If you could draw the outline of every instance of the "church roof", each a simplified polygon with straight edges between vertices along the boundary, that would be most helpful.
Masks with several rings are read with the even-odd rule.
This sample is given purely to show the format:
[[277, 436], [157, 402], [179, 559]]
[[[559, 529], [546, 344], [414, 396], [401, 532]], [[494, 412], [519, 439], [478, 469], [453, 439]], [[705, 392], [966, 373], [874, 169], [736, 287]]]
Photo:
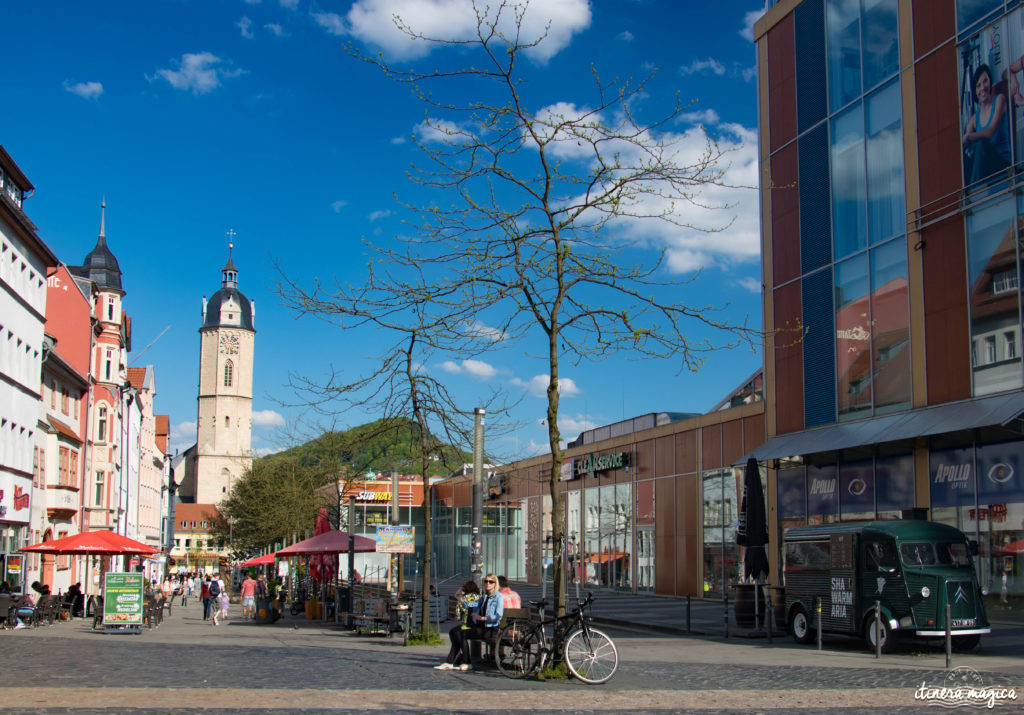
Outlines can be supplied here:
[[[254, 331], [251, 303], [237, 288], [225, 286], [215, 293], [207, 303], [206, 312], [203, 328], [214, 328], [222, 325], [230, 327], [238, 327]], [[239, 320], [237, 324], [233, 322], [222, 322], [222, 306], [233, 300], [239, 307]]]

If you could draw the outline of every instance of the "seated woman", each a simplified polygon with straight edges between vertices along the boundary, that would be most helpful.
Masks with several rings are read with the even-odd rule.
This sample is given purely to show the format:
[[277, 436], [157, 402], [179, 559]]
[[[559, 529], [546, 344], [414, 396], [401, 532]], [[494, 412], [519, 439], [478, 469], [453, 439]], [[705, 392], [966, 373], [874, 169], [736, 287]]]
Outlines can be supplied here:
[[[468, 616], [469, 628], [462, 633], [463, 664], [472, 663], [474, 668], [478, 665], [471, 660], [471, 640], [484, 640], [490, 637], [499, 627], [504, 611], [504, 597], [499, 591], [499, 584], [498, 577], [492, 573], [484, 577], [484, 593]], [[459, 666], [464, 670], [469, 668]]]
[[993, 86], [992, 74], [988, 65], [982, 64], [976, 69], [972, 78], [972, 85], [974, 92], [974, 111], [968, 121], [962, 140], [968, 184], [973, 184], [990, 175], [1009, 166], [1011, 162], [1010, 145], [1005, 92], [1005, 84], [1001, 82], [998, 89]]
[[468, 661], [460, 665], [458, 665], [463, 653], [463, 632], [470, 629], [469, 616], [480, 597], [479, 587], [471, 579], [455, 592], [457, 620], [460, 622], [449, 631], [449, 636], [451, 644], [450, 650], [448, 655], [443, 663], [434, 668], [438, 670], [469, 669]]

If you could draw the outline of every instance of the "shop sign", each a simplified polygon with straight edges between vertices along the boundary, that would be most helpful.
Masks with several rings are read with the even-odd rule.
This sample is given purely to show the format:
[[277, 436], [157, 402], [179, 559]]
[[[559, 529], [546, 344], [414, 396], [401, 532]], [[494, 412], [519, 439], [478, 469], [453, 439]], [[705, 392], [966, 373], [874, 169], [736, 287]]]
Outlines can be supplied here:
[[592, 474], [618, 468], [624, 468], [629, 466], [629, 452], [620, 452], [598, 457], [592, 453], [585, 456], [575, 463], [574, 470], [577, 479], [584, 474]]
[[566, 481], [575, 479], [579, 476], [575, 469], [575, 458], [566, 458], [562, 460], [560, 477], [561, 481]]
[[812, 478], [810, 486], [810, 495], [830, 495], [835, 492], [836, 482], [835, 478], [828, 479]]
[[390, 502], [392, 499], [392, 493], [389, 491], [361, 491], [356, 494], [356, 500], [364, 502]]
[[144, 576], [140, 573], [106, 573], [104, 584], [103, 626], [130, 626], [141, 627], [143, 620], [143, 598]]
[[934, 480], [934, 484], [948, 484], [950, 489], [970, 488], [971, 464], [967, 463], [955, 464], [948, 465], [940, 463], [936, 468]]
[[385, 525], [377, 527], [377, 546], [376, 551], [380, 553], [414, 553], [415, 549], [414, 527], [410, 526]]
[[494, 473], [490, 473], [487, 478], [487, 492], [488, 498], [497, 498], [506, 492], [505, 482], [505, 478], [501, 475]]
[[373, 525], [374, 524], [387, 524], [386, 516], [384, 512], [367, 512], [366, 515], [365, 523]]
[[28, 523], [30, 519], [32, 484], [31, 478], [8, 473], [0, 474], [0, 519], [9, 522]]
[[1006, 504], [994, 504], [976, 509], [972, 508], [968, 510], [968, 516], [970, 520], [976, 520], [998, 522], [1005, 522], [1007, 518], [1008, 509]]

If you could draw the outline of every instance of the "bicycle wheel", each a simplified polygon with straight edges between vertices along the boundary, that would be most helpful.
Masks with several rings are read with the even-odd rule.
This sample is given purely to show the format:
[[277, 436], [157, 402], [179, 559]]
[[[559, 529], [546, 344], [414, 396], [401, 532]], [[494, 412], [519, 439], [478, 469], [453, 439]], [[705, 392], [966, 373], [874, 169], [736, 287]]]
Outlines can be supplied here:
[[604, 632], [591, 628], [586, 633], [581, 629], [571, 634], [566, 641], [564, 649], [564, 656], [567, 667], [575, 677], [588, 684], [597, 684], [606, 682], [615, 674], [618, 664], [618, 653], [613, 641]]
[[510, 622], [499, 632], [497, 642], [495, 646], [495, 663], [499, 671], [507, 677], [517, 679], [522, 678], [532, 673], [538, 667], [540, 651], [540, 635], [536, 628], [530, 628], [526, 623]]

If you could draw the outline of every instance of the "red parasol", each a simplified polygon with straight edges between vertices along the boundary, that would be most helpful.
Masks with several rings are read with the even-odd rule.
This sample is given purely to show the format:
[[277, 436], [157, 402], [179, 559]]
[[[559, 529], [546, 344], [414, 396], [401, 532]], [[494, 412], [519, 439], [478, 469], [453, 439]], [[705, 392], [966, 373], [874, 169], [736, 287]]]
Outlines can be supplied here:
[[157, 553], [156, 549], [134, 540], [107, 530], [83, 532], [59, 539], [32, 545], [18, 549], [24, 552], [70, 555], [149, 555]]
[[[297, 543], [280, 550], [276, 554], [279, 558], [302, 556], [345, 553], [349, 552], [348, 543], [350, 535], [346, 532], [338, 530], [332, 530], [325, 533]], [[354, 535], [354, 552], [375, 552], [377, 542], [373, 539], [358, 535]]]
[[255, 567], [273, 564], [275, 560], [275, 554], [267, 554], [246, 561], [238, 565], [239, 568], [244, 568]]

